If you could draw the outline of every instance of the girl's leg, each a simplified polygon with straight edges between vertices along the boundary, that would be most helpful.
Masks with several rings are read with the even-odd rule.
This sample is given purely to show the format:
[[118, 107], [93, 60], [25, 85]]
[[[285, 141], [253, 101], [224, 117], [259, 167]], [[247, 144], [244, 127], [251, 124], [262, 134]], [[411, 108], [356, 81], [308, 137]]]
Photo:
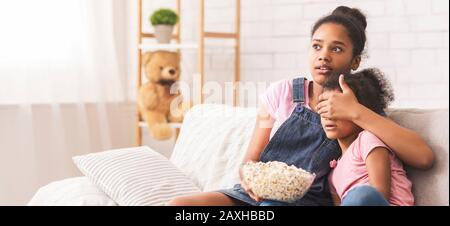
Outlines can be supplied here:
[[371, 186], [365, 185], [361, 186], [356, 187], [349, 191], [345, 198], [342, 201], [341, 206], [389, 206], [388, 202], [380, 192]]
[[169, 206], [231, 206], [244, 205], [244, 203], [238, 200], [232, 198], [222, 193], [218, 192], [204, 192], [187, 196], [183, 196], [177, 197], [169, 201], [166, 205]]

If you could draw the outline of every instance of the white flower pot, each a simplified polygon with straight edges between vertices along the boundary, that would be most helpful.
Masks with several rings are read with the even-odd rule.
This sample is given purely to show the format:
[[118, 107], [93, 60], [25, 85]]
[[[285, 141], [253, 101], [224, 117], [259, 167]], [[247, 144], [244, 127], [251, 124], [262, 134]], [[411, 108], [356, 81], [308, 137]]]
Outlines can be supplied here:
[[155, 28], [155, 37], [158, 43], [165, 44], [167, 44], [171, 42], [172, 34], [173, 34], [174, 26], [168, 25], [156, 25]]

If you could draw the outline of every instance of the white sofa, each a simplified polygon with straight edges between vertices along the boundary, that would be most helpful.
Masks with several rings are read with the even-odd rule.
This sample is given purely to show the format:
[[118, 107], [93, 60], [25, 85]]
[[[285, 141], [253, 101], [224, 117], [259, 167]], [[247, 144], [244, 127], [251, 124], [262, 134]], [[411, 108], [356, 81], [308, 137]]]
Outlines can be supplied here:
[[[256, 109], [252, 108], [235, 108], [222, 105], [201, 105], [195, 107], [187, 114], [178, 140], [173, 151], [170, 161], [181, 170], [203, 191], [210, 191], [225, 188], [229, 188], [239, 181], [238, 174], [238, 167], [244, 157], [246, 149], [249, 143], [255, 123]], [[434, 166], [431, 170], [423, 171], [407, 168], [408, 175], [413, 182], [416, 205], [449, 205], [449, 129], [448, 124], [449, 114], [448, 109], [423, 110], [405, 109], [391, 109], [388, 113], [389, 117], [404, 126], [416, 131], [425, 138], [436, 154], [436, 161]], [[38, 191], [28, 205], [115, 205], [114, 201], [100, 191], [85, 177], [80, 177], [55, 182], [41, 188]]]

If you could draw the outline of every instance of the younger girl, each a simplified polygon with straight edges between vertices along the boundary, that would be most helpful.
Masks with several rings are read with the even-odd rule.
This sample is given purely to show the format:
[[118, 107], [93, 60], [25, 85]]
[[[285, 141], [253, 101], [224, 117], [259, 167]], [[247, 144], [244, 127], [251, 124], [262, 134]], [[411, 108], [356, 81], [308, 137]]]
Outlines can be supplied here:
[[[329, 176], [330, 188], [335, 205], [394, 205], [398, 206], [413, 205], [414, 201], [411, 189], [411, 183], [408, 179], [401, 163], [396, 157], [392, 150], [371, 132], [364, 130], [352, 122], [344, 120], [333, 120], [322, 117], [321, 121], [327, 137], [331, 139], [337, 139], [343, 155], [337, 160], [330, 161], [330, 167], [334, 168]], [[345, 75], [345, 83], [344, 77], [337, 74], [331, 75], [324, 85], [324, 93], [335, 92], [340, 92], [351, 89], [360, 103], [375, 112], [382, 112], [393, 99], [393, 94], [388, 82], [380, 71], [376, 69], [367, 69], [357, 73]], [[370, 199], [362, 197], [367, 195]]]

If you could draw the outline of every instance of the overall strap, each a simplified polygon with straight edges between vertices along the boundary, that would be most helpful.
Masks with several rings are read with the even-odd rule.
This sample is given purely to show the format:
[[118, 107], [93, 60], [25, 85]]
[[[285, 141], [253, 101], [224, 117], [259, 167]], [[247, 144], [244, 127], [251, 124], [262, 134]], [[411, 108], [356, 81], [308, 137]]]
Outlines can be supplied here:
[[306, 78], [302, 77], [301, 77], [293, 80], [293, 99], [294, 103], [300, 103], [301, 105], [305, 104], [305, 86]]

